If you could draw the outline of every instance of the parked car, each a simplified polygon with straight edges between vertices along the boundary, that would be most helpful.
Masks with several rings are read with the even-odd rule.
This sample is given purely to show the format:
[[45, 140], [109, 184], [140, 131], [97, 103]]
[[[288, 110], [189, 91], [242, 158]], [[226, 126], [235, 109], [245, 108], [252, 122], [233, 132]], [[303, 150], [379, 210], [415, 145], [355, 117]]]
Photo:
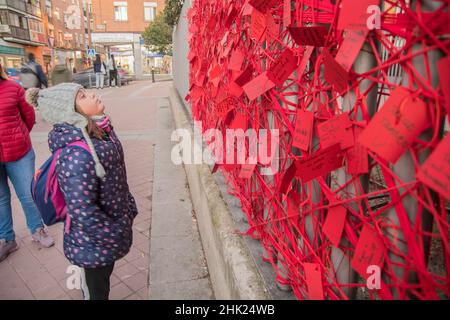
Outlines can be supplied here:
[[[95, 87], [95, 74], [92, 67], [73, 74], [73, 82], [77, 83], [81, 85], [86, 88]], [[122, 69], [118, 69], [118, 74], [121, 85], [127, 84], [133, 79], [126, 70]], [[109, 86], [109, 73], [107, 73], [104, 78], [104, 82], [105, 86]]]
[[8, 76], [9, 79], [13, 80], [21, 85], [21, 82], [19, 77], [19, 73], [17, 69], [15, 68], [6, 68], [6, 72]]

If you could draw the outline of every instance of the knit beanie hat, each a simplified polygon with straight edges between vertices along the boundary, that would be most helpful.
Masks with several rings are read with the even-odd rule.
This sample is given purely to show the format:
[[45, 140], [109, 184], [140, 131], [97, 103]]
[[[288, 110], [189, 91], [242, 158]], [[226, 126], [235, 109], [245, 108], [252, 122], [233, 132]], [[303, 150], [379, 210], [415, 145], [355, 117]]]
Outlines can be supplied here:
[[74, 83], [63, 83], [41, 90], [37, 88], [31, 88], [26, 91], [26, 98], [27, 102], [39, 108], [40, 111], [44, 119], [52, 125], [57, 124], [66, 123], [81, 129], [83, 136], [91, 151], [95, 164], [96, 175], [100, 178], [105, 177], [105, 170], [101, 164], [91, 139], [87, 131], [88, 122], [86, 118], [75, 110], [75, 102], [78, 91], [83, 88], [82, 86]]

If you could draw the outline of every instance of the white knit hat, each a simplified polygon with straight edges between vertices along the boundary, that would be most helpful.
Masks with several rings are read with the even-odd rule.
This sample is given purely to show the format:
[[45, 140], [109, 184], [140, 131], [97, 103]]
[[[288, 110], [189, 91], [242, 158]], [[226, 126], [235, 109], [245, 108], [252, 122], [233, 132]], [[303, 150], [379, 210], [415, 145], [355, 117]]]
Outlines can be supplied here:
[[62, 83], [47, 89], [40, 90], [36, 88], [27, 89], [26, 98], [27, 102], [39, 108], [40, 111], [44, 119], [52, 125], [66, 123], [81, 129], [83, 136], [91, 151], [95, 164], [96, 175], [100, 178], [105, 177], [105, 171], [99, 160], [93, 144], [87, 130], [88, 122], [86, 118], [75, 110], [75, 101], [78, 91], [83, 88], [82, 86], [74, 83]]

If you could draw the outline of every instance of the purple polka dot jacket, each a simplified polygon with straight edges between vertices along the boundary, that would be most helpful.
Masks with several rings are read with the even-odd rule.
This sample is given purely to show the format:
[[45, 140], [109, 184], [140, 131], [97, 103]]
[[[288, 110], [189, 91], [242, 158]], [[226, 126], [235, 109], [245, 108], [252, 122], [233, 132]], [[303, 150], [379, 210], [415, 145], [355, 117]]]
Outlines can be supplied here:
[[51, 152], [55, 152], [58, 148], [63, 148], [56, 165], [56, 172], [59, 184], [65, 199], [69, 216], [69, 232], [64, 234], [64, 253], [71, 263], [80, 267], [92, 268], [110, 265], [127, 254], [132, 244], [132, 227], [133, 221], [138, 212], [135, 201], [129, 190], [122, 146], [113, 129], [109, 127], [108, 137], [103, 140], [91, 138], [98, 156], [106, 172], [105, 177], [100, 179], [95, 175], [95, 165], [92, 155], [84, 149], [66, 145], [78, 140], [84, 140], [80, 129], [67, 124], [57, 124], [49, 134], [49, 145]]

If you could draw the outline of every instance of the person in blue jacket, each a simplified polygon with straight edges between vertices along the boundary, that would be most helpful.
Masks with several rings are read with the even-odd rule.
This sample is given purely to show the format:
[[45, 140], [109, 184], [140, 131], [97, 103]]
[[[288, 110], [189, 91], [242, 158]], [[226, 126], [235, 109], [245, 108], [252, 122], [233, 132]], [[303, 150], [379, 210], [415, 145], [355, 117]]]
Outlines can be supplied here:
[[[72, 264], [82, 267], [87, 288], [83, 291], [85, 299], [98, 300], [108, 299], [110, 288], [110, 278], [116, 261], [125, 256], [129, 251], [132, 244], [132, 223], [138, 212], [135, 201], [129, 189], [122, 145], [116, 135], [109, 119], [104, 113], [104, 105], [94, 93], [89, 93], [78, 84], [64, 83], [44, 90], [33, 89], [27, 90], [27, 100], [34, 105], [38, 105], [44, 119], [54, 125], [49, 135], [49, 147], [52, 153], [61, 148], [62, 150], [57, 161], [56, 170], [58, 181], [66, 202], [69, 217], [68, 230], [64, 235], [64, 253]], [[90, 147], [91, 153], [81, 148], [67, 145], [78, 140], [83, 141]]]

